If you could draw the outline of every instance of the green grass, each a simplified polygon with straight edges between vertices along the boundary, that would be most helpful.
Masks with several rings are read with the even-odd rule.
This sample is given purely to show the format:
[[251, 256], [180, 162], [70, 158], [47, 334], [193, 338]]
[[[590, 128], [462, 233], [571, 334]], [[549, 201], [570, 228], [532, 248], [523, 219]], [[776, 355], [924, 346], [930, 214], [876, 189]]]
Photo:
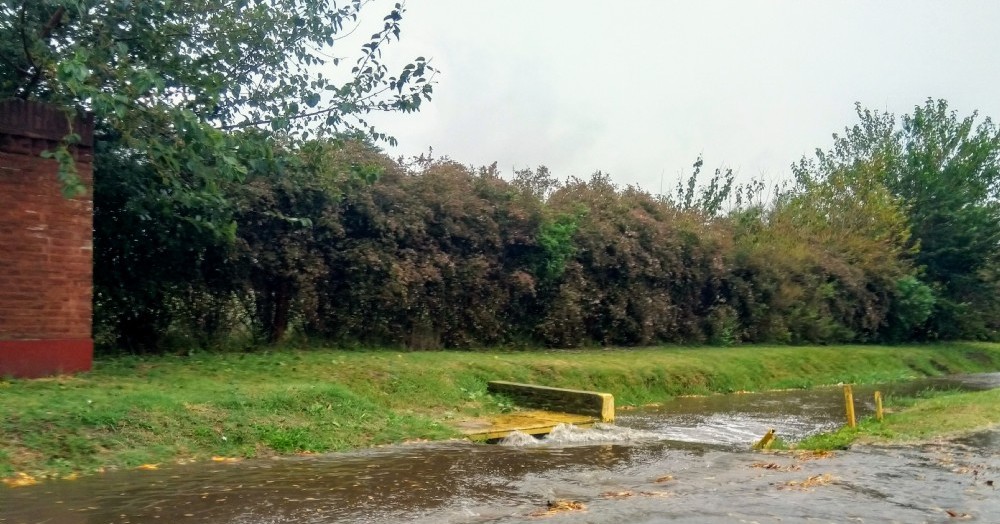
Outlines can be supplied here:
[[188, 357], [122, 358], [98, 361], [92, 373], [50, 379], [0, 381], [0, 478], [20, 471], [35, 475], [57, 475], [175, 461], [204, 460], [213, 455], [251, 457], [279, 454], [338, 451], [415, 439], [439, 439], [458, 436], [448, 423], [462, 418], [497, 413], [509, 407], [506, 400], [486, 394], [487, 380], [506, 380], [612, 392], [619, 406], [658, 402], [680, 394], [801, 387], [841, 382], [870, 383], [949, 373], [1000, 370], [1000, 345], [964, 343], [899, 347], [857, 346], [803, 347], [665, 348], [528, 352], [417, 352], [317, 350], [294, 350], [239, 354], [198, 354]]
[[887, 413], [881, 423], [872, 418], [863, 419], [855, 429], [845, 427], [833, 432], [810, 436], [797, 444], [796, 448], [819, 450], [845, 449], [856, 443], [917, 442], [962, 434], [995, 426], [1000, 423], [1000, 389], [979, 392], [932, 391], [915, 398], [888, 399], [887, 407], [891, 412]]

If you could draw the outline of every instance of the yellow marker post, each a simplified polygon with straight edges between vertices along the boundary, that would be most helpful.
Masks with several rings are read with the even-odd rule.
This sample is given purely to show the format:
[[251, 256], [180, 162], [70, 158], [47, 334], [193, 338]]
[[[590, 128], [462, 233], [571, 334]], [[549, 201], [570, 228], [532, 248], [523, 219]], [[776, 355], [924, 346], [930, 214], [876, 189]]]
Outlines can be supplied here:
[[876, 418], [879, 422], [883, 422], [883, 412], [882, 395], [880, 391], [875, 391], [874, 396], [876, 407]]
[[854, 406], [852, 385], [846, 383], [843, 387], [845, 403], [847, 422], [848, 426], [852, 428], [856, 428], [856, 422]]
[[769, 449], [773, 443], [775, 436], [775, 429], [772, 428], [756, 443], [752, 446], [752, 450], [762, 450]]

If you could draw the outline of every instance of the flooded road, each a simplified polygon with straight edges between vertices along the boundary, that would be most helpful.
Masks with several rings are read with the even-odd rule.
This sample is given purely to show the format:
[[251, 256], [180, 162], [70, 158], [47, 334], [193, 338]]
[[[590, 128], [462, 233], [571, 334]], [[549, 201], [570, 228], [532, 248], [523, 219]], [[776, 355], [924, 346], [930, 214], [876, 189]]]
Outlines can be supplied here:
[[[906, 447], [865, 447], [829, 455], [748, 452], [749, 444], [772, 426], [787, 440], [840, 424], [843, 405], [839, 388], [753, 394], [679, 398], [655, 410], [638, 410], [621, 414], [617, 426], [603, 426], [593, 430], [563, 429], [548, 439], [514, 438], [504, 446], [454, 442], [401, 446], [345, 454], [170, 467], [154, 471], [117, 472], [75, 481], [56, 481], [19, 489], [0, 488], [0, 523], [104, 523], [191, 522], [248, 523], [405, 522], [497, 523], [545, 521], [564, 522], [923, 522], [1000, 522], [1000, 495], [990, 481], [1000, 482], [1000, 432], [985, 432], [953, 443]], [[931, 384], [911, 383], [881, 389], [902, 394], [929, 387], [981, 389], [1000, 386], [1000, 373]], [[586, 508], [545, 514], [548, 501], [577, 501]], [[860, 387], [855, 396], [859, 399], [871, 397]]]

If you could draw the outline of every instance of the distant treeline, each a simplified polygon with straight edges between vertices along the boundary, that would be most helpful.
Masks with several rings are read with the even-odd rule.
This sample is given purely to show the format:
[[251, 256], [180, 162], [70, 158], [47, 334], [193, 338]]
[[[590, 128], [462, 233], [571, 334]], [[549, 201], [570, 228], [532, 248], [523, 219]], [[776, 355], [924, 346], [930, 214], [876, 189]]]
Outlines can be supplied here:
[[173, 180], [158, 176], [124, 153], [97, 166], [95, 194], [95, 334], [105, 351], [162, 351], [239, 342], [258, 344], [302, 336], [336, 343], [431, 349], [505, 345], [561, 347], [600, 345], [881, 342], [944, 339], [997, 339], [1000, 327], [1000, 206], [1000, 135], [989, 119], [960, 118], [942, 101], [930, 100], [902, 118], [859, 108], [859, 123], [834, 139], [834, 147], [793, 165], [794, 180], [782, 187], [735, 183], [731, 172], [718, 170], [704, 180], [699, 159], [689, 180], [664, 197], [614, 183], [606, 174], [559, 182], [544, 167], [503, 176], [495, 167], [473, 168], [445, 159], [392, 160], [367, 143], [345, 139], [307, 142], [286, 147], [278, 157], [245, 160], [252, 168], [244, 181], [173, 197]]

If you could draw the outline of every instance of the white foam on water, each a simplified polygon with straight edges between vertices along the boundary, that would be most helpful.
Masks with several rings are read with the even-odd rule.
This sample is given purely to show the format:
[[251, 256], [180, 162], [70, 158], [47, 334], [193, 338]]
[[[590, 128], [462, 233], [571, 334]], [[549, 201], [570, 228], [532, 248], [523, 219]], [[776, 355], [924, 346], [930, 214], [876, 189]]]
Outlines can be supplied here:
[[501, 445], [519, 447], [537, 445], [602, 443], [617, 442], [652, 441], [661, 440], [662, 436], [654, 432], [628, 428], [609, 424], [599, 423], [590, 428], [584, 428], [569, 424], [559, 424], [549, 433], [540, 439], [516, 430], [498, 443]]
[[650, 429], [665, 439], [688, 442], [729, 445], [750, 445], [758, 440], [770, 429], [775, 429], [779, 437], [788, 440], [798, 440], [810, 434], [835, 428], [836, 424], [823, 421], [802, 420], [791, 417], [778, 417], [739, 413], [718, 413], [700, 417], [688, 417], [667, 418]]
[[538, 443], [538, 439], [531, 435], [520, 431], [515, 430], [509, 434], [498, 443], [499, 445], [517, 447], [533, 445]]

